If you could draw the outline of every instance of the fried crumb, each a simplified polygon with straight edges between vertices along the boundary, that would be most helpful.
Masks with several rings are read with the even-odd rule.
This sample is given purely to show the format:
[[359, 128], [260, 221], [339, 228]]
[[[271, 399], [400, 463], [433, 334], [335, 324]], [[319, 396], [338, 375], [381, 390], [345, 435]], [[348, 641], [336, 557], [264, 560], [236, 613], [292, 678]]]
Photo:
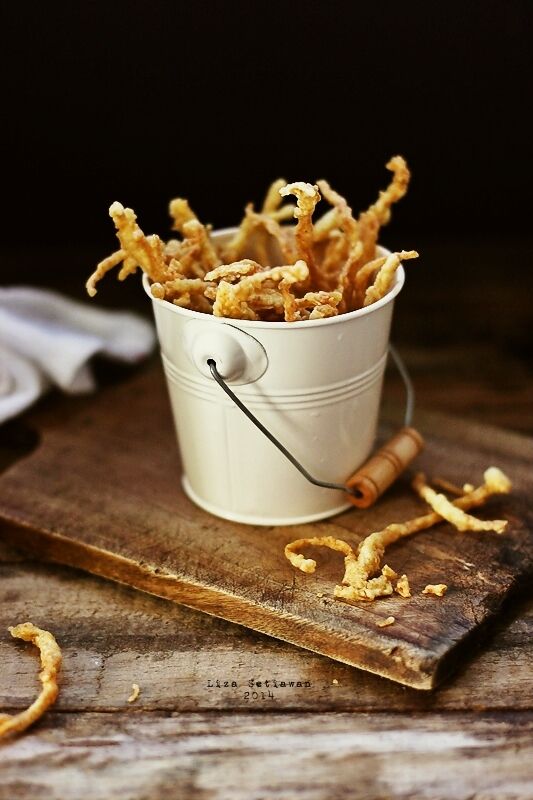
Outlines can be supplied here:
[[338, 683], [339, 683], [337, 679], [333, 679], [332, 682], [333, 685], [338, 685]]
[[132, 692], [130, 696], [128, 697], [127, 702], [131, 703], [135, 702], [138, 698], [140, 694], [140, 688], [138, 684], [134, 683], [132, 685]]
[[409, 582], [407, 577], [404, 573], [398, 580], [396, 584], [395, 591], [402, 597], [407, 598], [411, 597], [411, 592]]
[[323, 598], [324, 597], [324, 593], [322, 592], [318, 592], [316, 596], [319, 598]]
[[396, 572], [387, 564], [385, 564], [382, 569], [382, 575], [391, 580], [394, 580], [398, 578], [398, 576]]
[[381, 628], [389, 626], [395, 623], [395, 618], [394, 616], [390, 616], [385, 619], [377, 622], [377, 626]]
[[443, 597], [449, 587], [445, 584], [429, 584], [423, 589], [422, 594], [433, 595], [439, 597]]

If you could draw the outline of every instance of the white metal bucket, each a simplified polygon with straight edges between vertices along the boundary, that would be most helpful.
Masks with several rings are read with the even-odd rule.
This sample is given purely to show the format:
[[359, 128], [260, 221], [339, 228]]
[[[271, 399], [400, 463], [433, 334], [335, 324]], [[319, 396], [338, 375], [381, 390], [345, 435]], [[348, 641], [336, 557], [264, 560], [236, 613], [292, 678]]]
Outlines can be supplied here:
[[[152, 297], [146, 275], [142, 284], [151, 298], [184, 471], [183, 487], [188, 496], [202, 508], [225, 519], [257, 525], [293, 525], [323, 519], [351, 507], [343, 492], [312, 486], [241, 412], [213, 379], [206, 360], [214, 359], [221, 375], [253, 413], [316, 478], [342, 484], [368, 457], [374, 445], [394, 301], [404, 282], [404, 270], [399, 266], [393, 287], [384, 298], [365, 308], [335, 317], [291, 323], [238, 320], [216, 317], [189, 310]], [[214, 232], [213, 238], [229, 237], [234, 231], [230, 229]], [[379, 248], [383, 256], [389, 251]]]

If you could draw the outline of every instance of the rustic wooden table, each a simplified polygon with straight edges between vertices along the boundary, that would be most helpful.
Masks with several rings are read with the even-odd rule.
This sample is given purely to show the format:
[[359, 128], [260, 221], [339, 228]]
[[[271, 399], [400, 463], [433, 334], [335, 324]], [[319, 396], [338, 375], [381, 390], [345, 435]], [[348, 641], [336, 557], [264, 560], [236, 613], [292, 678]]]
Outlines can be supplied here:
[[[65, 661], [58, 703], [32, 730], [0, 747], [0, 799], [44, 797], [65, 800], [108, 798], [164, 798], [235, 800], [334, 800], [338, 798], [533, 798], [533, 599], [526, 588], [509, 600], [480, 650], [447, 682], [434, 692], [418, 692], [239, 627], [69, 568], [39, 562], [3, 544], [0, 550], [0, 708], [9, 712], [23, 708], [36, 691], [36, 654], [11, 640], [5, 627], [27, 618], [54, 631], [63, 648]], [[530, 351], [531, 312], [526, 292], [513, 295], [497, 269], [507, 250], [471, 248], [472, 260], [487, 260], [493, 268], [483, 285], [456, 266], [465, 283], [461, 297], [443, 279], [412, 286], [410, 302], [399, 306], [395, 330], [417, 385], [419, 405], [532, 434], [533, 374], [526, 358]], [[11, 435], [0, 438], [0, 460], [7, 464], [24, 450], [25, 442]], [[391, 376], [387, 389], [393, 402], [400, 399], [401, 385]], [[454, 302], [454, 319], [465, 318], [461, 331], [450, 325], [447, 309]], [[442, 247], [433, 254], [438, 266], [453, 255]], [[126, 702], [134, 682], [142, 690], [135, 704]]]

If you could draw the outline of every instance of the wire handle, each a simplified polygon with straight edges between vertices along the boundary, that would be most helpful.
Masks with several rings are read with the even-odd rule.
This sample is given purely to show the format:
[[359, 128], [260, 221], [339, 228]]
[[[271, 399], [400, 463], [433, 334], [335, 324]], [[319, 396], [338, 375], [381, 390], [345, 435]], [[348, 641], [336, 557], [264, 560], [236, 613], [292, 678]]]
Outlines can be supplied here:
[[[378, 460], [380, 464], [383, 459], [391, 461], [390, 448], [383, 448], [345, 484], [323, 481], [312, 476], [308, 471], [296, 458], [255, 416], [232, 390], [218, 371], [215, 360], [211, 358], [206, 361], [213, 378], [234, 403], [245, 415], [309, 482], [319, 487], [342, 491], [348, 494], [353, 504], [363, 507], [370, 505], [395, 479], [418, 453], [423, 445], [423, 441], [418, 433], [414, 431], [419, 440], [419, 446], [416, 452], [409, 451], [409, 456], [400, 457], [396, 453], [393, 474], [377, 482], [372, 480], [371, 471], [364, 469]], [[406, 403], [404, 421], [405, 426], [401, 433], [409, 430], [411, 438], [413, 431], [410, 427], [413, 415], [415, 398], [414, 388], [404, 363], [396, 349], [389, 344], [389, 352], [404, 383], [406, 394]], [[366, 481], [371, 480], [377, 491], [368, 492], [363, 491], [358, 484], [357, 477], [364, 472]], [[391, 441], [396, 442], [400, 434]]]

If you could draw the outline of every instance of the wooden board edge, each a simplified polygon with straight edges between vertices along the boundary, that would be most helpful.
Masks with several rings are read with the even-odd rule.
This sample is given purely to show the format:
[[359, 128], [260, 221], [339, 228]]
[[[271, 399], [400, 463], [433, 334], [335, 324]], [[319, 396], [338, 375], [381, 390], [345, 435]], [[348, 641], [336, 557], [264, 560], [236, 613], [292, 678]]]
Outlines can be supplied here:
[[[398, 652], [402, 647], [388, 641], [385, 649], [381, 651], [338, 637], [332, 642], [331, 632], [323, 639], [321, 630], [308, 621], [287, 613], [272, 613], [245, 598], [230, 595], [210, 586], [189, 582], [142, 567], [136, 562], [98, 548], [72, 541], [52, 532], [37, 531], [16, 521], [3, 521], [0, 529], [0, 533], [8, 543], [47, 560], [79, 569], [95, 575], [243, 626], [293, 645], [418, 690], [431, 691], [450, 673], [450, 650], [440, 658], [420, 648], [418, 658], [410, 663]], [[300, 635], [297, 642], [292, 635], [295, 627]]]

